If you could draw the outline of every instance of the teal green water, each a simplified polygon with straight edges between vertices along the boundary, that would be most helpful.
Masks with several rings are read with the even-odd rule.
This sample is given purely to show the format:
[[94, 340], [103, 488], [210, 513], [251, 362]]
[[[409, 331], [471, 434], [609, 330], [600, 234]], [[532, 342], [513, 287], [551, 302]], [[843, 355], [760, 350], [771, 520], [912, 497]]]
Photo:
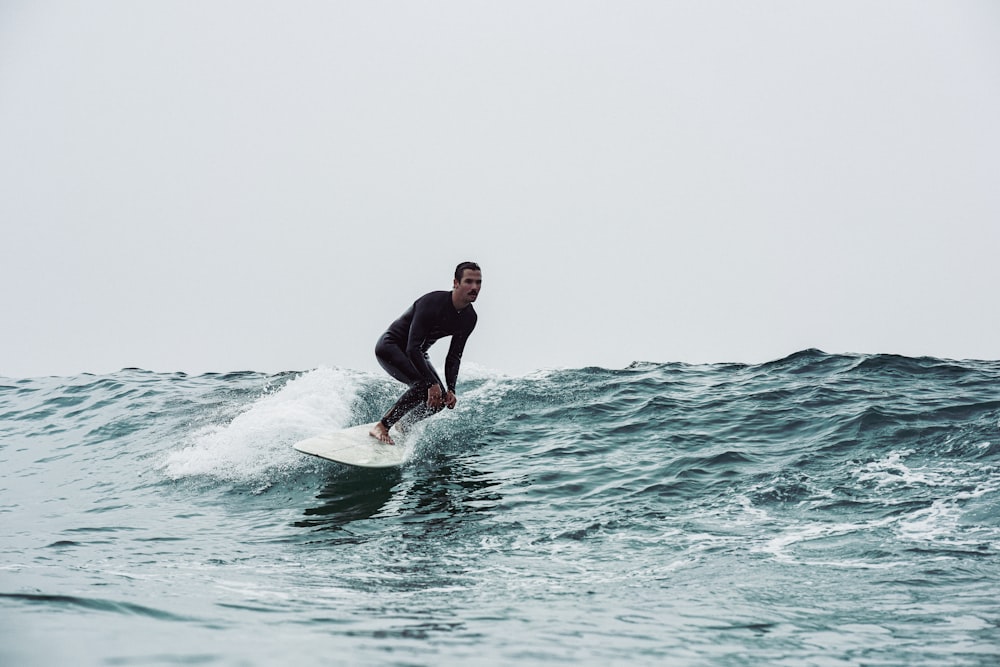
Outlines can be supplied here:
[[381, 376], [328, 367], [301, 373], [185, 376], [128, 370], [109, 375], [0, 381], [0, 665], [430, 665], [469, 664], [874, 665], [992, 665], [1000, 663], [1000, 363], [876, 356], [836, 356], [810, 350], [761, 366], [636, 363], [625, 369], [551, 370], [515, 377], [481, 371], [465, 372], [458, 409], [431, 419], [408, 440], [409, 461], [397, 471], [360, 471], [301, 455], [290, 447], [298, 439], [373, 419], [394, 400], [401, 386]]

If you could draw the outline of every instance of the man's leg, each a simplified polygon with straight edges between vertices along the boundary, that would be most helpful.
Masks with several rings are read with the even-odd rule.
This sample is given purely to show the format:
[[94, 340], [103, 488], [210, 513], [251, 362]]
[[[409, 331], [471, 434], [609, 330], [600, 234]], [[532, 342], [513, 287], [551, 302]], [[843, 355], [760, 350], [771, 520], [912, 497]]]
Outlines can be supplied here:
[[416, 422], [440, 411], [442, 407], [432, 408], [426, 406], [428, 391], [432, 384], [424, 380], [413, 384], [387, 412], [380, 421], [388, 429], [409, 415], [408, 423]]
[[376, 347], [376, 358], [384, 370], [395, 379], [408, 385], [409, 388], [372, 429], [369, 433], [374, 437], [389, 444], [394, 444], [388, 430], [410, 412], [414, 412], [412, 421], [418, 421], [440, 410], [426, 407], [427, 393], [432, 384], [420, 376], [401, 348], [387, 341], [382, 337]]

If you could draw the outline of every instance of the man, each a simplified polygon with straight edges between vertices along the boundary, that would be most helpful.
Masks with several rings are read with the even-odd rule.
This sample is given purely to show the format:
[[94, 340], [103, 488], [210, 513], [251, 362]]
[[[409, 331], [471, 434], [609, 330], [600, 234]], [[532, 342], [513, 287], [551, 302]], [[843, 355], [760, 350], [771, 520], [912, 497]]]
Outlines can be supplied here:
[[[476, 325], [477, 315], [472, 305], [481, 289], [482, 279], [480, 266], [473, 262], [463, 262], [456, 267], [452, 291], [431, 292], [417, 299], [407, 311], [390, 325], [388, 329], [380, 338], [375, 349], [378, 363], [394, 378], [410, 386], [395, 404], [370, 431], [370, 435], [387, 444], [395, 444], [389, 434], [389, 429], [412, 411], [414, 422], [440, 411], [444, 406], [452, 410], [457, 402], [455, 388], [462, 355], [466, 342]], [[445, 363], [445, 384], [441, 380], [430, 362], [427, 351], [433, 343], [446, 336], [452, 337]]]

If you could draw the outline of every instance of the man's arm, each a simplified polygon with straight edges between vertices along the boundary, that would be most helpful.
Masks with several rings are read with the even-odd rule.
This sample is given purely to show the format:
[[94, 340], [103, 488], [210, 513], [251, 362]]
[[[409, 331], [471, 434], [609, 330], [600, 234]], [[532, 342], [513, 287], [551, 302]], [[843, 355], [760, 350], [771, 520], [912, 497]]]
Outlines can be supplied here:
[[457, 401], [455, 391], [462, 357], [467, 340], [475, 328], [478, 318], [475, 311], [471, 311], [471, 321], [467, 324], [467, 329], [463, 332], [453, 334], [445, 364], [445, 376], [448, 390], [443, 400], [445, 406], [450, 409], [454, 408]]
[[464, 350], [470, 331], [469, 333], [453, 335], [451, 341], [445, 364], [445, 375], [446, 385], [449, 392], [454, 393], [456, 387], [458, 375]]

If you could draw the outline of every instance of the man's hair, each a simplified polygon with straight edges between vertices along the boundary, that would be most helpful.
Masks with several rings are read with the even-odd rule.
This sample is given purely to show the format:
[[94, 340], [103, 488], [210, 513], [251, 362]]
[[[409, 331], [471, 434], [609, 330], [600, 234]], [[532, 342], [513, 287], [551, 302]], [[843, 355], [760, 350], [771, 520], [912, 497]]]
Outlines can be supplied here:
[[461, 282], [465, 270], [481, 271], [480, 267], [477, 263], [469, 261], [460, 263], [456, 268], [455, 273], [455, 281]]

